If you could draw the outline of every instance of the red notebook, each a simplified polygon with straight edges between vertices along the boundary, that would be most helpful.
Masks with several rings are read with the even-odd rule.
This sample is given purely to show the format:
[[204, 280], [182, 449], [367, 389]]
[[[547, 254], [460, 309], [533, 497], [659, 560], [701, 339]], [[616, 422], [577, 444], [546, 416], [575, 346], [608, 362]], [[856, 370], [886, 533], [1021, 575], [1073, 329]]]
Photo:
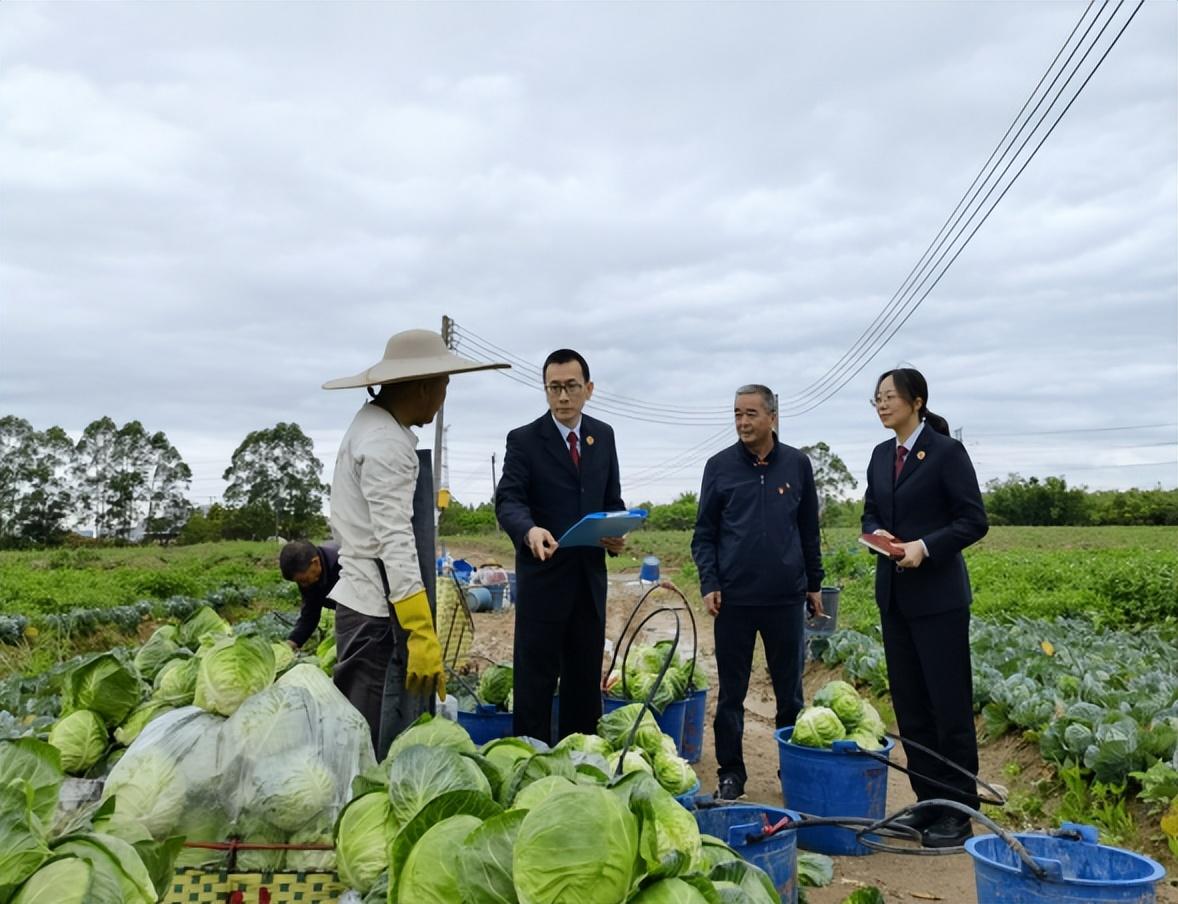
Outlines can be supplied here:
[[901, 541], [891, 540], [884, 536], [871, 533], [862, 533], [858, 539], [859, 542], [878, 554], [894, 559], [904, 558], [904, 549], [899, 545]]

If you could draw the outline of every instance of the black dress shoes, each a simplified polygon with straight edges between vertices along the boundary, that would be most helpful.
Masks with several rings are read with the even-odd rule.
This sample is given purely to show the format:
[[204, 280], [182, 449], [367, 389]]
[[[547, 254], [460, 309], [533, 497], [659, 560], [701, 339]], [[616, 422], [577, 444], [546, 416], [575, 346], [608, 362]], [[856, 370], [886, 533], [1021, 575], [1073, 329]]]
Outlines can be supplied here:
[[896, 827], [915, 830], [920, 833], [934, 824], [941, 816], [941, 811], [935, 807], [925, 807], [905, 814], [892, 820], [887, 824], [887, 828]]
[[922, 832], [922, 845], [927, 848], [949, 848], [962, 846], [973, 834], [970, 817], [957, 813], [944, 814]]

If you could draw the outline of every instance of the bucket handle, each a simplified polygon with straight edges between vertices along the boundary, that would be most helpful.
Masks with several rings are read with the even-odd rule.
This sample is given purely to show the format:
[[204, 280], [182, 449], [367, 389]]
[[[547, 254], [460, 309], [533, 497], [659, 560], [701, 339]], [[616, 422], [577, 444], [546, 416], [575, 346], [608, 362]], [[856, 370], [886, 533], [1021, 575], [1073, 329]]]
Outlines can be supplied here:
[[[647, 621], [665, 612], [670, 613], [675, 619], [675, 633], [668, 653], [648, 693], [642, 702], [640, 710], [626, 738], [615, 772], [615, 778], [621, 777], [626, 755], [632, 747], [638, 731], [644, 717], [651, 709], [651, 703], [661, 684], [679, 643], [681, 628], [680, 618], [677, 610], [668, 608], [659, 608], [647, 616], [639, 625], [639, 629], [645, 625]], [[624, 657], [623, 662], [623, 674], [626, 661]], [[629, 647], [627, 647], [627, 657], [629, 652]]]
[[[688, 682], [689, 686], [693, 683], [698, 651], [698, 631], [696, 619], [690, 604], [684, 594], [671, 581], [660, 581], [646, 591], [632, 608], [619, 636], [606, 675], [610, 674], [614, 669], [622, 643], [635, 617], [651, 593], [658, 589], [665, 589], [677, 594], [689, 616], [692, 632], [692, 656], [688, 671]], [[628, 643], [624, 644], [626, 652], [623, 657], [623, 692], [628, 695], [625, 679], [625, 659], [641, 627], [650, 619], [648, 615], [635, 629]]]

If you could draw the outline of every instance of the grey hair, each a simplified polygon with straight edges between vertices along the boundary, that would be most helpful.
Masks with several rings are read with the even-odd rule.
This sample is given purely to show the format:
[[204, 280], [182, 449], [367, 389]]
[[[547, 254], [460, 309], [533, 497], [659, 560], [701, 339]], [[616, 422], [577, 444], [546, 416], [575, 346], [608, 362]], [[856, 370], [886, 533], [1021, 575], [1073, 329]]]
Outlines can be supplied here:
[[774, 393], [766, 386], [759, 384], [746, 384], [736, 390], [736, 396], [754, 394], [760, 395], [769, 414], [777, 414], [777, 399]]

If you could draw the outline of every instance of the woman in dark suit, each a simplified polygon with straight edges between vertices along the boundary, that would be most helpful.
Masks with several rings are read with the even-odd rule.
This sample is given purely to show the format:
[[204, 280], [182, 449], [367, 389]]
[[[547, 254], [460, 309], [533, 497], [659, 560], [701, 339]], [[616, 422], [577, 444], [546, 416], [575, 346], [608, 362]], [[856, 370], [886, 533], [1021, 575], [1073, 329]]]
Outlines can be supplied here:
[[[973, 717], [969, 630], [971, 591], [962, 550], [986, 535], [988, 524], [974, 468], [963, 445], [949, 436], [947, 420], [927, 410], [928, 389], [926, 380], [916, 369], [902, 368], [886, 372], [878, 379], [872, 403], [883, 425], [896, 435], [875, 447], [869, 466], [862, 529], [897, 541], [904, 554], [895, 560], [880, 556], [876, 564], [875, 595], [880, 610], [890, 687], [901, 736], [925, 746], [975, 775], [979, 759]], [[910, 770], [954, 788], [956, 793], [914, 776], [910, 780], [917, 799], [946, 798], [978, 808], [975, 782], [912, 746], [906, 749]], [[898, 821], [920, 830], [926, 847], [960, 846], [971, 835], [970, 819], [956, 811], [924, 808]]]

